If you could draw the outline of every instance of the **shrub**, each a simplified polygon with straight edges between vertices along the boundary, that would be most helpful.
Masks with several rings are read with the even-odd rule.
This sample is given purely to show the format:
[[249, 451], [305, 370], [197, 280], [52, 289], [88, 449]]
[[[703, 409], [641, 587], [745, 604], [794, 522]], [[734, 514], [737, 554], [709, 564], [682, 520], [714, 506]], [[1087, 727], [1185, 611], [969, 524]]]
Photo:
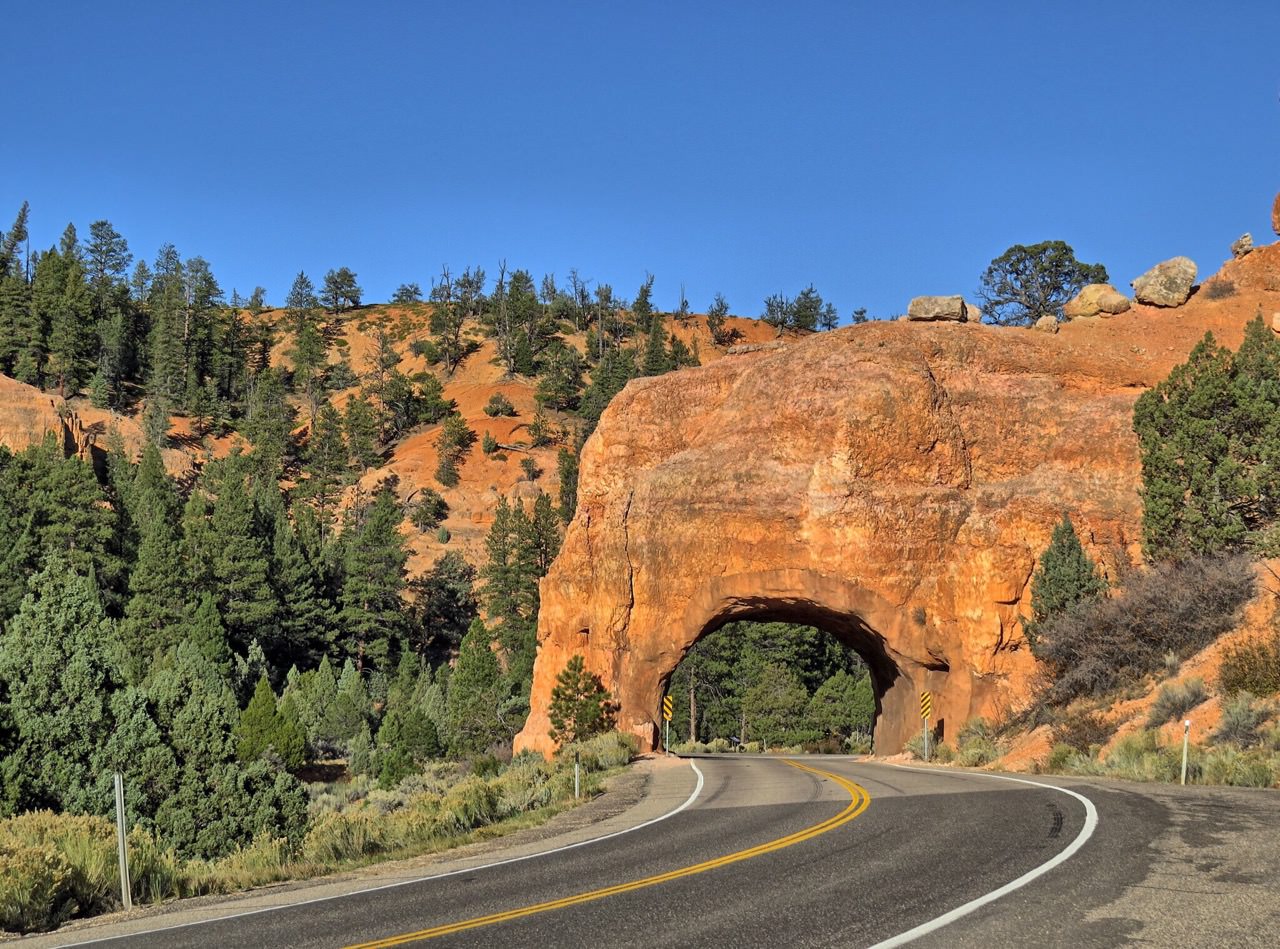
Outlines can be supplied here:
[[1092, 748], [1105, 745], [1114, 733], [1116, 726], [1108, 722], [1102, 714], [1090, 710], [1065, 713], [1051, 728], [1051, 740], [1055, 746], [1065, 745], [1079, 752], [1088, 754]]
[[437, 542], [443, 545], [448, 543], [452, 537], [447, 527], [441, 525], [436, 532], [436, 538]]
[[872, 750], [872, 740], [870, 735], [856, 732], [845, 741], [848, 753], [853, 754], [870, 754]]
[[1040, 626], [1038, 652], [1058, 675], [1041, 696], [1043, 702], [1061, 705], [1079, 696], [1102, 695], [1162, 667], [1167, 652], [1186, 658], [1234, 627], [1239, 610], [1252, 596], [1256, 580], [1246, 557], [1238, 557], [1202, 558], [1159, 567], [1133, 578], [1122, 595], [1108, 599], [1094, 599], [1078, 603]]
[[534, 459], [530, 457], [526, 457], [521, 460], [520, 464], [525, 477], [529, 481], [536, 481], [542, 472]]
[[498, 443], [494, 435], [490, 432], [485, 432], [481, 444], [482, 450], [485, 455], [492, 455], [498, 450]]
[[1151, 709], [1147, 721], [1147, 726], [1154, 728], [1170, 721], [1183, 719], [1190, 710], [1204, 702], [1208, 696], [1203, 680], [1195, 678], [1182, 683], [1176, 683], [1163, 686]]
[[1256, 698], [1249, 692], [1241, 691], [1223, 705], [1221, 722], [1213, 737], [1215, 742], [1233, 743], [1241, 747], [1248, 747], [1260, 743], [1259, 729], [1269, 716], [1271, 710], [1264, 705], [1258, 704]]
[[975, 718], [966, 723], [957, 736], [957, 746], [955, 754], [955, 762], [964, 767], [979, 767], [991, 763], [1000, 757], [1001, 752], [990, 726], [983, 718]]
[[421, 491], [417, 500], [410, 513], [410, 520], [414, 527], [421, 531], [426, 531], [434, 529], [447, 517], [449, 509], [446, 501], [438, 492], [429, 487], [424, 487]]
[[433, 340], [422, 339], [413, 341], [410, 345], [410, 351], [415, 355], [423, 357], [426, 362], [431, 365], [438, 363], [441, 359], [441, 355], [438, 347]]
[[1206, 282], [1202, 288], [1201, 292], [1208, 300], [1218, 300], [1232, 297], [1236, 294], [1237, 288], [1234, 282], [1225, 278], [1216, 278]]
[[71, 870], [56, 849], [50, 845], [34, 846], [0, 844], [0, 929], [21, 932], [53, 928], [73, 913], [76, 907], [67, 885]]
[[515, 408], [508, 398], [502, 393], [493, 393], [490, 398], [484, 409], [485, 414], [491, 417], [497, 417], [501, 416], [510, 417], [516, 417], [517, 413]]
[[1275, 763], [1266, 753], [1259, 751], [1241, 751], [1230, 744], [1210, 749], [1203, 758], [1203, 779], [1206, 783], [1261, 788], [1269, 787], [1277, 781]]
[[1259, 695], [1269, 695], [1280, 691], [1280, 632], [1273, 632], [1269, 638], [1256, 638], [1233, 644], [1225, 648], [1222, 653], [1219, 676], [1220, 689], [1225, 693], [1232, 694], [1243, 691]]

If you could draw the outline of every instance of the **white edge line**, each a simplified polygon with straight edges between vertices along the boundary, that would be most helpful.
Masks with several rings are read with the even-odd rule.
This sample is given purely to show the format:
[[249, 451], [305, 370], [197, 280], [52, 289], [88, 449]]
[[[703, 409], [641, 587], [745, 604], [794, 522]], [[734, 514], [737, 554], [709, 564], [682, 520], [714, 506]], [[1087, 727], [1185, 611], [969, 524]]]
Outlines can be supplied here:
[[[988, 904], [997, 900], [1022, 887], [1052, 870], [1072, 857], [1091, 838], [1099, 822], [1097, 811], [1092, 801], [1071, 789], [1025, 779], [983, 772], [962, 772], [967, 774], [1023, 784], [1057, 791], [1075, 798], [1084, 805], [1086, 816], [1082, 830], [1070, 844], [1051, 859], [995, 890], [976, 898], [937, 917], [891, 938], [875, 944], [869, 949], [887, 949], [904, 945], [944, 927]], [[938, 770], [896, 766], [904, 770], [927, 774], [938, 775]]]
[[358, 896], [390, 889], [432, 881], [466, 873], [471, 873], [552, 855], [615, 838], [653, 825], [672, 817], [690, 807], [703, 791], [705, 781], [704, 775], [693, 761], [688, 762], [697, 777], [695, 787], [687, 799], [672, 810], [642, 823], [607, 834], [551, 849], [474, 866], [465, 867], [441, 873], [394, 882], [358, 890], [261, 908], [177, 924], [101, 937], [78, 942], [60, 943], [60, 947], [81, 946], [108, 942], [231, 920], [265, 913]]

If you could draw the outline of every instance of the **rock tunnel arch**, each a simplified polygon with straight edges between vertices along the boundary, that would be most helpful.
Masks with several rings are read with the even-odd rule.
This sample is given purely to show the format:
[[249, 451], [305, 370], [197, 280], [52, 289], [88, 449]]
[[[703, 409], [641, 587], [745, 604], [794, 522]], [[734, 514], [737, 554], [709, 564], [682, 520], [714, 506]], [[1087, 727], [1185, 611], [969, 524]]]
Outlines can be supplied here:
[[865, 324], [660, 377], [635, 380], [614, 400], [581, 453], [578, 510], [567, 530], [561, 552], [543, 580], [531, 713], [515, 747], [551, 753], [548, 710], [556, 676], [577, 653], [619, 702], [618, 727], [636, 734], [645, 750], [656, 747], [662, 688], [688, 650], [705, 633], [733, 619], [758, 618], [821, 626], [861, 653], [873, 668], [878, 700], [876, 752], [895, 753], [919, 729], [919, 691], [932, 691], [935, 719], [956, 728], [972, 716], [1000, 717], [1025, 702], [1036, 670], [1020, 629], [1033, 568], [1062, 514], [1069, 511], [1092, 556], [1108, 570], [1136, 554], [1140, 510], [1136, 441], [1131, 430], [1132, 364], [1121, 360], [1062, 368], [1058, 337], [963, 325]]

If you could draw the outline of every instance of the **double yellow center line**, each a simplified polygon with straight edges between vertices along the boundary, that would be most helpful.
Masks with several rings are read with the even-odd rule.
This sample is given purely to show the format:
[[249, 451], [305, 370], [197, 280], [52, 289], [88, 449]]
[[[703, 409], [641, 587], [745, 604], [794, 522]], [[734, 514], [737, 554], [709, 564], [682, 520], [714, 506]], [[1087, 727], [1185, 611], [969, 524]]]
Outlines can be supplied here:
[[850, 802], [846, 808], [833, 817], [792, 834], [711, 860], [640, 879], [527, 906], [355, 945], [347, 949], [381, 949], [429, 939], [504, 922], [594, 901], [702, 873], [789, 847], [814, 838], [837, 828], [859, 816], [870, 804], [870, 794], [861, 786], [839, 775], [790, 760], [784, 760], [789, 766], [827, 778], [840, 786], [850, 794]]

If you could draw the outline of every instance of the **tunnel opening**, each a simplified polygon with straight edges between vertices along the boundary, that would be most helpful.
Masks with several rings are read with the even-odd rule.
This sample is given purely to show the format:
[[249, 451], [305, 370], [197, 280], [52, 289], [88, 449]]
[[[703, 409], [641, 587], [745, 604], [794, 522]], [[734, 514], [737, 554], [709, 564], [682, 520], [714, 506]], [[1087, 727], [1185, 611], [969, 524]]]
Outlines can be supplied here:
[[672, 701], [671, 744], [678, 749], [706, 750], [790, 748], [822, 752], [871, 752], [884, 695], [901, 673], [880, 638], [860, 617], [801, 600], [780, 603], [776, 600], [738, 600], [708, 621], [663, 684]]

